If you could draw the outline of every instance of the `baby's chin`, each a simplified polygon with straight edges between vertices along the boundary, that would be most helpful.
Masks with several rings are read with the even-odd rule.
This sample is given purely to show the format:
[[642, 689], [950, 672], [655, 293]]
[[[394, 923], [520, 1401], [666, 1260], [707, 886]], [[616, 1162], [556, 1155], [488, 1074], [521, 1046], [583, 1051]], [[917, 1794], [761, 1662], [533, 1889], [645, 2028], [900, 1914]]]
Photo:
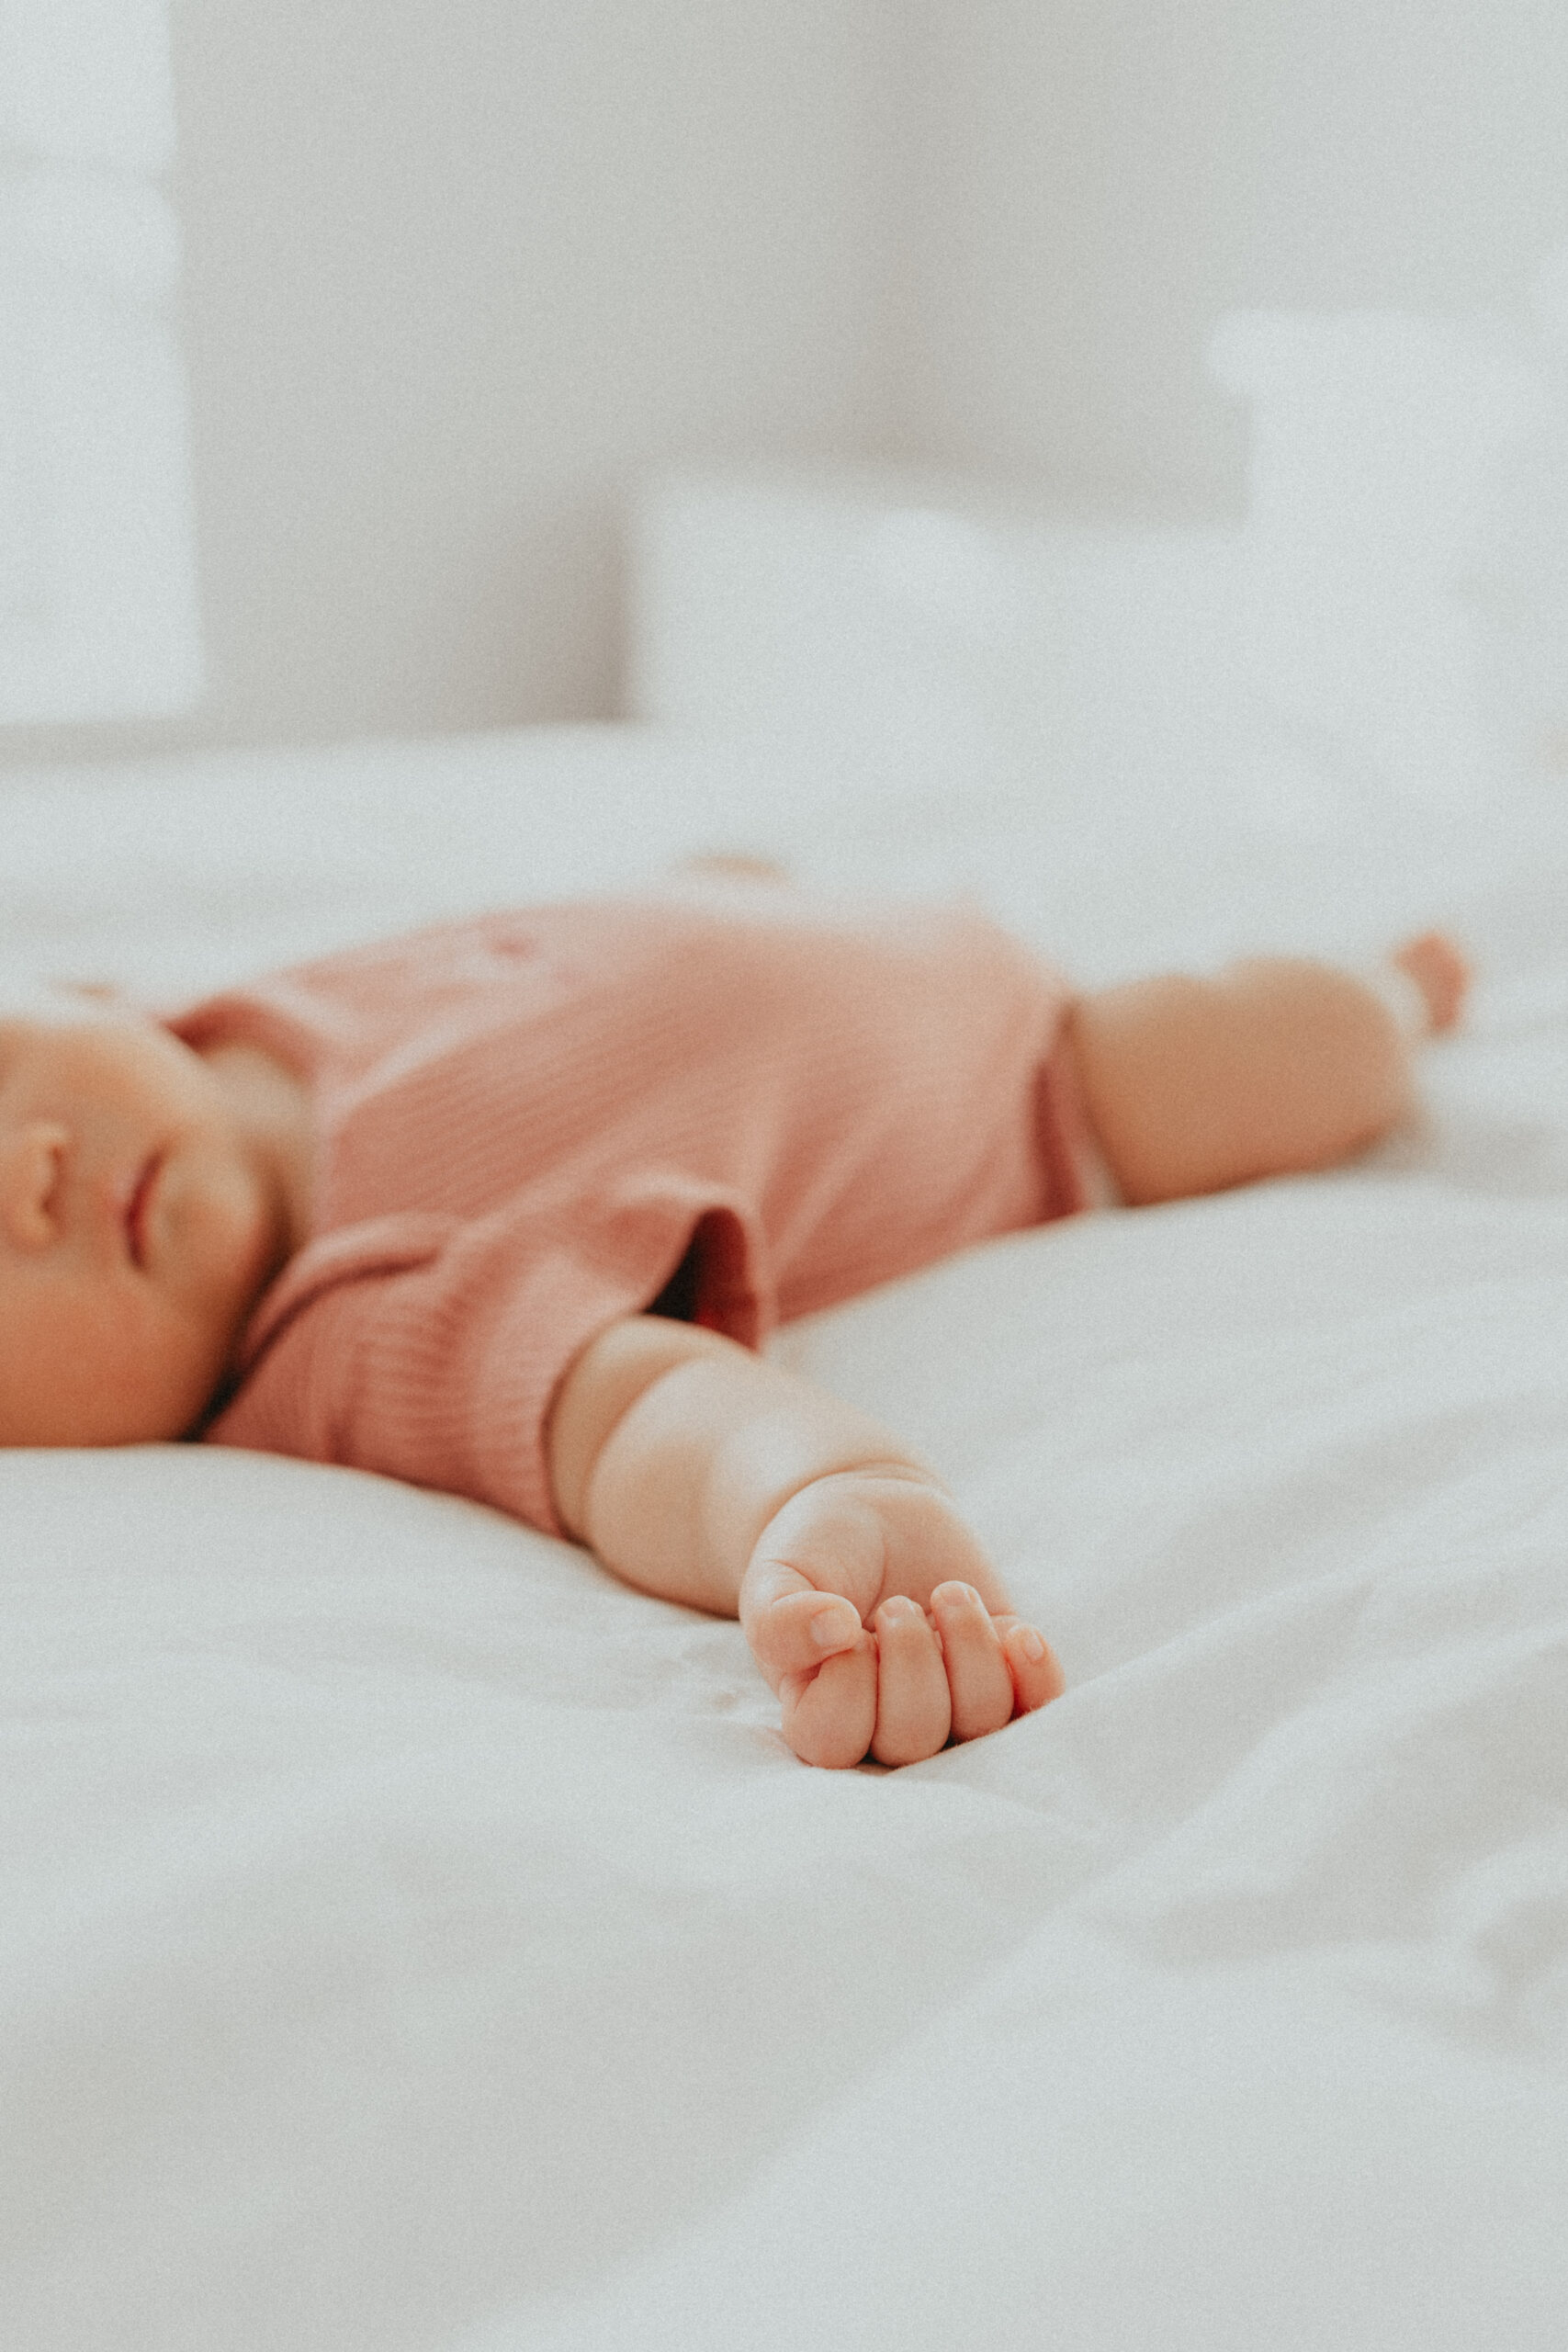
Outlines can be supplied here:
[[156, 1287], [210, 1329], [217, 1363], [226, 1363], [254, 1306], [288, 1257], [282, 1210], [252, 1169], [230, 1157], [196, 1148], [171, 1154], [150, 1202], [145, 1238], [145, 1269]]

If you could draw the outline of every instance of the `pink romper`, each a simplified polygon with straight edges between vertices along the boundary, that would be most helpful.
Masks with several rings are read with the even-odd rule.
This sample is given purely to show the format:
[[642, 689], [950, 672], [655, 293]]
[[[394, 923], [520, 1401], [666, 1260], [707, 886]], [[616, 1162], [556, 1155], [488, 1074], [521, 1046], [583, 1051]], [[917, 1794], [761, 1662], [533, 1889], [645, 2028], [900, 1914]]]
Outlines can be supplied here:
[[554, 1532], [545, 1438], [552, 1395], [577, 1352], [611, 1321], [660, 1303], [754, 1348], [777, 1323], [825, 1307], [977, 1241], [1083, 1208], [1091, 1156], [1064, 1028], [1066, 983], [976, 910], [963, 906], [852, 909], [758, 888], [725, 895], [670, 894], [497, 913], [323, 958], [189, 1008], [168, 1025], [194, 1047], [247, 1040], [294, 1066], [311, 1088], [319, 1127], [311, 1236], [261, 1299], [243, 1339], [236, 1378], [203, 1433], [213, 1441], [357, 1466], [475, 1498]]

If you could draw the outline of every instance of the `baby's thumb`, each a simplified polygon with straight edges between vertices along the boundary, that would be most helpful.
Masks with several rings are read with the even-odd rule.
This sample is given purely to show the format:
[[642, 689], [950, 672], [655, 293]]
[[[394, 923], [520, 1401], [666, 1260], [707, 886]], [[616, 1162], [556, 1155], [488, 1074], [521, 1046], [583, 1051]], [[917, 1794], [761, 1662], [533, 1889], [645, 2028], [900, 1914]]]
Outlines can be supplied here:
[[786, 1560], [760, 1550], [749, 1566], [740, 1593], [739, 1614], [746, 1638], [765, 1677], [776, 1690], [784, 1675], [811, 1672], [829, 1657], [852, 1647], [862, 1634], [862, 1619], [852, 1603], [840, 1596], [821, 1591]]

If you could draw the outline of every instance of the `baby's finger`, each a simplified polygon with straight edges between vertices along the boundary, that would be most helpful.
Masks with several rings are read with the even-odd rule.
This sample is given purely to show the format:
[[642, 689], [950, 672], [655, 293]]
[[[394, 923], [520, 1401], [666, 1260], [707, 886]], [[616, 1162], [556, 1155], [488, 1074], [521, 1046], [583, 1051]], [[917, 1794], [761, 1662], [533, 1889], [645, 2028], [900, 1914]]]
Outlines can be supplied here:
[[779, 1686], [784, 1735], [803, 1761], [829, 1769], [843, 1769], [862, 1761], [871, 1746], [877, 1709], [877, 1650], [870, 1635], [863, 1633], [853, 1649], [831, 1657], [812, 1674], [785, 1674]]
[[1065, 1677], [1053, 1651], [1036, 1629], [1013, 1616], [998, 1616], [995, 1621], [1013, 1682], [1015, 1715], [1034, 1712], [1060, 1695], [1065, 1687]]
[[934, 1589], [931, 1603], [941, 1638], [951, 1701], [952, 1736], [957, 1741], [971, 1740], [998, 1729], [1011, 1718], [1015, 1702], [1013, 1680], [998, 1630], [974, 1587], [952, 1580]]
[[852, 1603], [838, 1595], [822, 1592], [785, 1560], [763, 1558], [754, 1560], [745, 1575], [739, 1611], [747, 1640], [765, 1677], [776, 1690], [783, 1675], [811, 1672], [829, 1657], [852, 1648], [862, 1635], [862, 1621]]
[[878, 1688], [875, 1732], [871, 1743], [872, 1754], [883, 1764], [900, 1765], [935, 1754], [946, 1742], [952, 1719], [946, 1672], [935, 1634], [922, 1610], [910, 1599], [898, 1597], [883, 1603], [874, 1620], [878, 1654]]

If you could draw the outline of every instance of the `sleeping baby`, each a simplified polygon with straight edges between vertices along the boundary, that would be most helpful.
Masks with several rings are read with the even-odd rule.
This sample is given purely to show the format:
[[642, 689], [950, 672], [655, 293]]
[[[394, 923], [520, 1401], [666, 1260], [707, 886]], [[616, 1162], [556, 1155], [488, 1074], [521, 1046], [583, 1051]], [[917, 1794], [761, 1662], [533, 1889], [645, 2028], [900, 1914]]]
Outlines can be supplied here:
[[0, 1437], [16, 1445], [100, 1445], [189, 1437], [350, 1464], [473, 1498], [588, 1545], [611, 1570], [650, 1593], [739, 1620], [798, 1757], [822, 1766], [915, 1761], [1044, 1705], [1063, 1682], [1043, 1634], [1021, 1619], [939, 1479], [892, 1432], [757, 1352], [773, 1329], [984, 1240], [1113, 1201], [1141, 1206], [1331, 1163], [1371, 1143], [1412, 1110], [1411, 1044], [1456, 1022], [1467, 981], [1462, 957], [1440, 934], [1413, 940], [1369, 981], [1309, 960], [1247, 960], [1213, 978], [1162, 978], [1082, 994], [969, 906], [852, 907], [770, 884], [693, 880], [642, 896], [490, 915], [328, 956], [157, 1019], [103, 1006], [0, 1023]]

